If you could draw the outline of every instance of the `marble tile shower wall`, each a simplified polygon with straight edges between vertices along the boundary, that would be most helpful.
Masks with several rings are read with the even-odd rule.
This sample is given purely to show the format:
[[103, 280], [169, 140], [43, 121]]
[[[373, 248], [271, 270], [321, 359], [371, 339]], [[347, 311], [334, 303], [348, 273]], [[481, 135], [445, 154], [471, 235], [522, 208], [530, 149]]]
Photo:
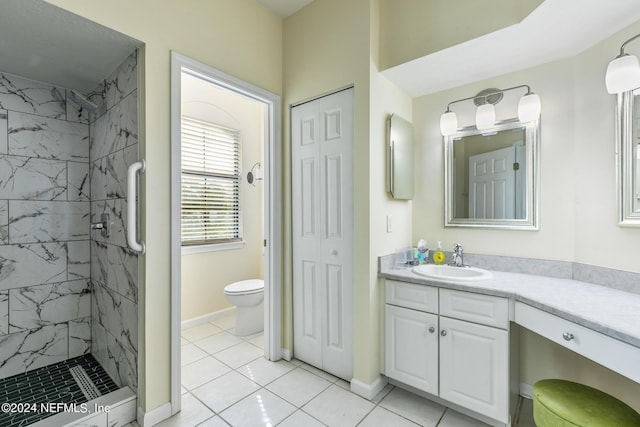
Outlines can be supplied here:
[[90, 352], [90, 312], [91, 308], [90, 257], [89, 127], [86, 114], [81, 114], [67, 99], [66, 89], [12, 75], [0, 73], [0, 379]]
[[99, 222], [102, 213], [108, 213], [113, 224], [110, 236], [106, 238], [95, 232], [91, 235], [91, 275], [93, 295], [91, 302], [91, 331], [92, 337], [91, 352], [119, 386], [127, 385], [135, 392], [137, 388], [138, 320], [138, 261], [136, 253], [128, 249], [126, 241], [126, 182], [128, 165], [138, 160], [137, 70], [137, 52], [134, 52], [100, 85], [93, 92], [92, 101], [98, 105], [95, 121], [91, 123], [90, 166], [91, 222]]

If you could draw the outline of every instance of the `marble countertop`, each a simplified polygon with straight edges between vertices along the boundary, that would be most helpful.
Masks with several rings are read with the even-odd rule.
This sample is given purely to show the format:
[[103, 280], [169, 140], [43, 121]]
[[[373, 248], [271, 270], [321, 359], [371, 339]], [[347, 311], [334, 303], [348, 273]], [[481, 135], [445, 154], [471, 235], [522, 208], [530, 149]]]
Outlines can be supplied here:
[[493, 277], [485, 280], [470, 282], [465, 284], [427, 279], [412, 272], [410, 267], [390, 267], [380, 265], [379, 277], [407, 282], [511, 298], [606, 335], [640, 348], [640, 295], [580, 281], [525, 274], [492, 271]]

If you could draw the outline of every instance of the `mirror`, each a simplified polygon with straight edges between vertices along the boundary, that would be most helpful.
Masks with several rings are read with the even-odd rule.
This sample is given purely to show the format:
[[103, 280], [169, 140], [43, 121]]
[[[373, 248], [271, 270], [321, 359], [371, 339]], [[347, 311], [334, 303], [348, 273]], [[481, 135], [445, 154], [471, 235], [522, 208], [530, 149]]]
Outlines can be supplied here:
[[623, 93], [618, 96], [618, 105], [616, 117], [617, 127], [616, 137], [617, 141], [616, 159], [617, 169], [618, 209], [619, 215], [618, 224], [622, 226], [640, 226], [640, 94], [640, 90], [636, 90]]
[[387, 189], [394, 199], [405, 200], [409, 200], [413, 198], [414, 194], [414, 153], [413, 128], [411, 123], [393, 114], [387, 119], [388, 172]]
[[510, 119], [499, 123], [491, 129], [480, 132], [474, 127], [466, 128], [452, 135], [444, 137], [445, 149], [445, 227], [467, 227], [538, 230], [538, 184], [539, 172], [538, 157], [539, 135], [539, 121], [524, 124], [515, 119]]

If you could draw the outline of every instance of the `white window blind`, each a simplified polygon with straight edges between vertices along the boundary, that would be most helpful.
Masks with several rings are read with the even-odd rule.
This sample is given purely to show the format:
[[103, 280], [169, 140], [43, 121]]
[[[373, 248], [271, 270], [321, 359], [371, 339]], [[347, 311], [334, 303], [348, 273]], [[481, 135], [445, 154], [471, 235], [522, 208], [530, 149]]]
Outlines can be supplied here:
[[241, 239], [240, 207], [240, 136], [239, 131], [189, 117], [183, 115], [181, 127], [182, 179], [181, 224], [182, 246], [233, 242]]

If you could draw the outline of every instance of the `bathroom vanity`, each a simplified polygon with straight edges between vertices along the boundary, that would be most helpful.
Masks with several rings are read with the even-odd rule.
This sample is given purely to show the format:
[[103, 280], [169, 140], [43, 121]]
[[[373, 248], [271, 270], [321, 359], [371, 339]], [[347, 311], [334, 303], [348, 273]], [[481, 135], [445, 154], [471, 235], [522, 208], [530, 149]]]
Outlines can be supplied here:
[[380, 274], [384, 288], [384, 311], [382, 372], [392, 383], [496, 426], [511, 426], [519, 392], [518, 335], [514, 324], [518, 324], [635, 381], [640, 383], [640, 295], [574, 280], [493, 271], [491, 277], [470, 281], [426, 278], [416, 274], [409, 268], [394, 268], [381, 261]]

